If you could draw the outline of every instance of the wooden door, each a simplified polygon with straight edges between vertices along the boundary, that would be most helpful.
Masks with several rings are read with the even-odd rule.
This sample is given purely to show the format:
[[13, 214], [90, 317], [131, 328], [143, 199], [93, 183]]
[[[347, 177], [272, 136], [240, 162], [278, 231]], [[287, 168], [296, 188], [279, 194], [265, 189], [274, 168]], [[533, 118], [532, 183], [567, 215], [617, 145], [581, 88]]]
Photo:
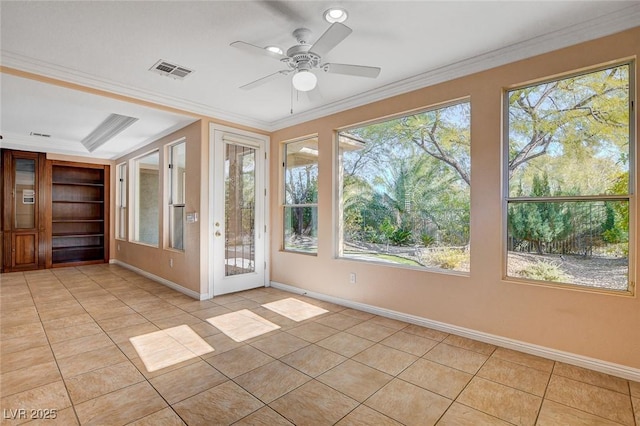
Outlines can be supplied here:
[[46, 200], [45, 169], [45, 154], [5, 150], [2, 155], [3, 181], [3, 213], [2, 217], [3, 251], [3, 271], [8, 272], [44, 268], [46, 243], [45, 234], [46, 221], [44, 220]]

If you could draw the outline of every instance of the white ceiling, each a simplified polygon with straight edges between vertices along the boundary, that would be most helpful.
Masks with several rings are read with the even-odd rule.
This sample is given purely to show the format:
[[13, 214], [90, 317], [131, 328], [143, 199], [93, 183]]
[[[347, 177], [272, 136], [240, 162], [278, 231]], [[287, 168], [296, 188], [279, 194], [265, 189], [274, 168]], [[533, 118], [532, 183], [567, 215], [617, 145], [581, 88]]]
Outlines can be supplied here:
[[[79, 2], [1, 1], [1, 65], [136, 98], [269, 131], [463, 75], [640, 25], [640, 2], [634, 1], [338, 1], [93, 1]], [[193, 121], [193, 117], [175, 114], [6, 74], [1, 75], [2, 110], [0, 127], [3, 146], [111, 158], [115, 158]], [[287, 67], [272, 58], [251, 55], [228, 45], [238, 39], [258, 46], [279, 45], [285, 50], [296, 43], [291, 31], [303, 26], [313, 31], [312, 42], [329, 27], [321, 13], [336, 4], [350, 12], [346, 24], [354, 31], [323, 59], [330, 62], [377, 66], [383, 68], [377, 80], [318, 72], [319, 86], [317, 95], [292, 97], [289, 75], [249, 91], [237, 89], [242, 85]], [[141, 118], [133, 126], [91, 155], [79, 141], [112, 112]], [[160, 58], [196, 71], [182, 82], [148, 71]], [[30, 132], [52, 134], [48, 139], [30, 136]]]

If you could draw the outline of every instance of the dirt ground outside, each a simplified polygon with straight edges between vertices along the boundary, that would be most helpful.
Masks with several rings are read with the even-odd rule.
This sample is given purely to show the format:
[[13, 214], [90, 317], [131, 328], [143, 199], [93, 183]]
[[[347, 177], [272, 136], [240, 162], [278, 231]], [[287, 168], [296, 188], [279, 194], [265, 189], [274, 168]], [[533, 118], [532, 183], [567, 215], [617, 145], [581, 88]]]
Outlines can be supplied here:
[[522, 271], [528, 267], [539, 262], [550, 263], [557, 266], [568, 278], [564, 282], [598, 288], [620, 290], [628, 290], [628, 259], [620, 257], [593, 256], [587, 257], [579, 255], [558, 255], [509, 252], [508, 257], [508, 275], [514, 277], [522, 277]]

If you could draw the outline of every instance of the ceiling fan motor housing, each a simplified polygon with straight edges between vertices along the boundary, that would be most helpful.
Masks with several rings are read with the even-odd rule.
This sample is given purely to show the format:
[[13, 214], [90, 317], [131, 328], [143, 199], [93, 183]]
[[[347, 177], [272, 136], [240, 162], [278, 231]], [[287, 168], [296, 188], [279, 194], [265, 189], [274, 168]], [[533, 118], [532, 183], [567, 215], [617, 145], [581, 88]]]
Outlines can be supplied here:
[[287, 58], [281, 61], [286, 62], [291, 69], [311, 69], [320, 67], [321, 57], [314, 53], [309, 51], [310, 45], [302, 44], [291, 47], [287, 51]]

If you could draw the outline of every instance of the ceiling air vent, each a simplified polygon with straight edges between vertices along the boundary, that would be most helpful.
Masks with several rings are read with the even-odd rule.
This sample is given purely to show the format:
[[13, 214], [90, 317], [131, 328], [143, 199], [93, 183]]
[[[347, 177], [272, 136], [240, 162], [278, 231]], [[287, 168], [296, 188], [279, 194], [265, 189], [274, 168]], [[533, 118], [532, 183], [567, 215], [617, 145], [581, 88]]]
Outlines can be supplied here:
[[173, 64], [163, 60], [160, 60], [150, 68], [150, 71], [176, 79], [183, 79], [195, 71], [175, 64]]
[[48, 138], [52, 137], [51, 136], [50, 134], [46, 134], [37, 132], [30, 132], [30, 135], [33, 136]]

